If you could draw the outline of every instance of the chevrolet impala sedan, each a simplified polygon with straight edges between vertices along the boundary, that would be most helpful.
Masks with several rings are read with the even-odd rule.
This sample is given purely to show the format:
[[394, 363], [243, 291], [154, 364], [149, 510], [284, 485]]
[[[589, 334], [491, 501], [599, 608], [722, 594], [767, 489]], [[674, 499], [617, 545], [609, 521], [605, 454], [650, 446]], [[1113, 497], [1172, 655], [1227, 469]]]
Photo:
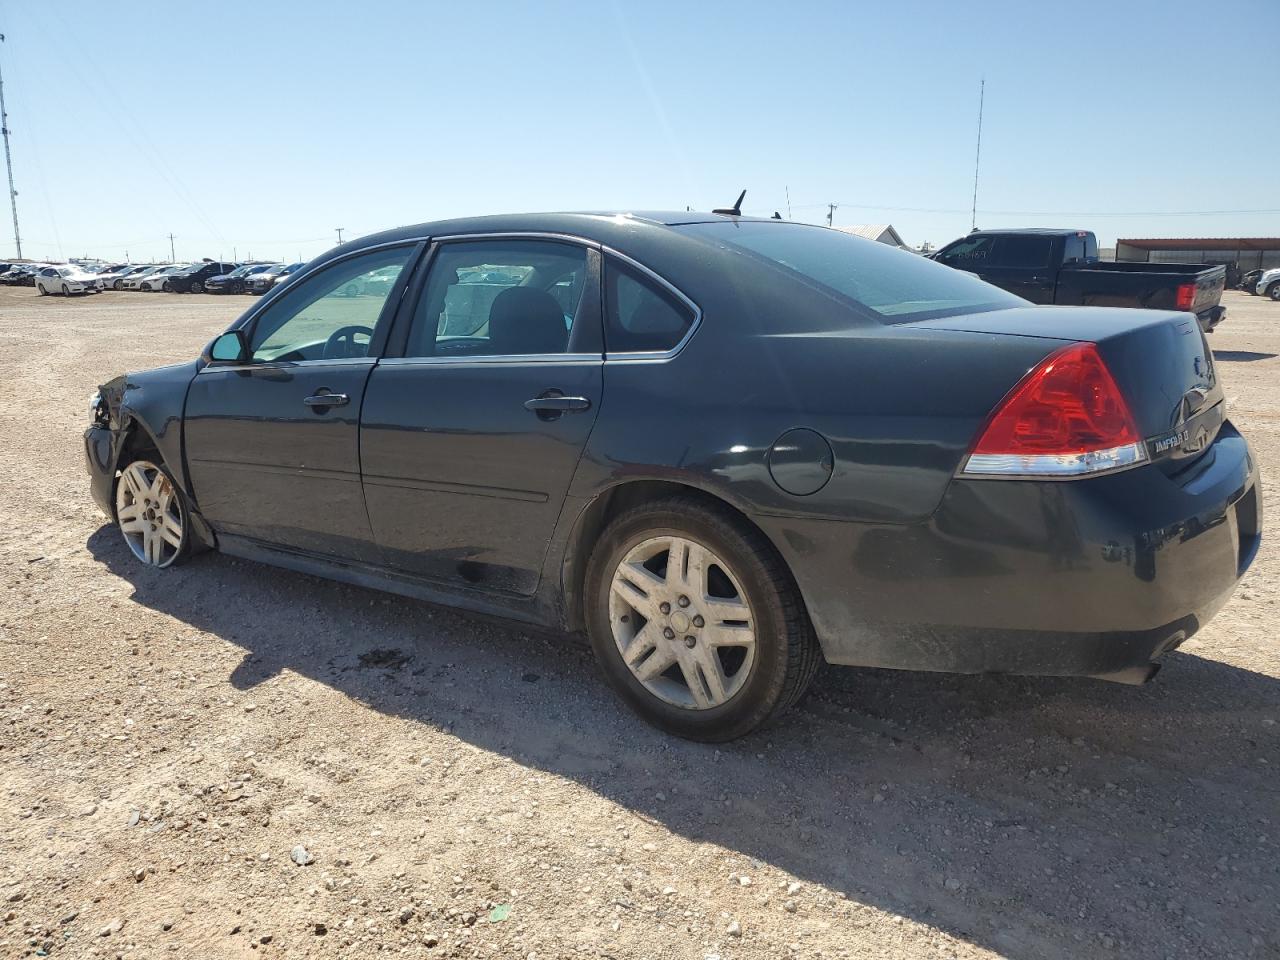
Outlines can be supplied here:
[[822, 658], [833, 664], [976, 673], [1044, 674], [1139, 682], [1225, 603], [1260, 545], [1260, 477], [1248, 444], [1228, 419], [1215, 363], [1192, 314], [1124, 309], [1036, 307], [969, 274], [832, 229], [736, 216], [656, 213], [504, 216], [423, 224], [346, 243], [307, 265], [252, 307], [193, 361], [118, 377], [99, 389], [85, 443], [92, 493], [140, 563], [167, 569], [201, 548], [479, 612], [588, 634], [605, 681], [638, 713], [669, 732], [704, 740], [733, 739], [775, 719], [802, 696]]

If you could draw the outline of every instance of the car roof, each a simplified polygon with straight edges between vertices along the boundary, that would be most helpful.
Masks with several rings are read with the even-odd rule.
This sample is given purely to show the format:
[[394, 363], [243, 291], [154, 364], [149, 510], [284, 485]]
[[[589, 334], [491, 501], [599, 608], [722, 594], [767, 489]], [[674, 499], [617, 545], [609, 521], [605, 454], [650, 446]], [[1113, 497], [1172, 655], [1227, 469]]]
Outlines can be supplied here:
[[968, 236], [995, 234], [1012, 234], [1033, 235], [1066, 236], [1089, 233], [1092, 231], [1069, 228], [1028, 228], [996, 229], [981, 229], [972, 231]]
[[525, 232], [560, 233], [602, 243], [609, 243], [637, 230], [667, 228], [685, 224], [738, 220], [760, 220], [764, 218], [740, 217], [685, 211], [581, 211], [490, 215], [474, 217], [433, 221], [388, 230], [351, 241], [338, 249], [355, 249], [376, 244], [423, 237], [462, 234]]

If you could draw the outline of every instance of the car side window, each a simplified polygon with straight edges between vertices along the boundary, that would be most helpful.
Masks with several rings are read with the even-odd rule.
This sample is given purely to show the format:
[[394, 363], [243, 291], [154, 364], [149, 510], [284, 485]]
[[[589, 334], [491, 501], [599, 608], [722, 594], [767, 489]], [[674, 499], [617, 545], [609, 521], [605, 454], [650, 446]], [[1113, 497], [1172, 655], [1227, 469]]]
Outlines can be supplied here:
[[1029, 269], [1047, 266], [1050, 260], [1053, 242], [1051, 237], [1030, 235], [1024, 236], [1012, 235], [998, 238], [990, 262], [992, 266]]
[[574, 334], [585, 314], [583, 293], [588, 281], [588, 252], [579, 245], [553, 241], [517, 239], [449, 242], [442, 245], [431, 263], [429, 275], [413, 319], [405, 350], [405, 357], [453, 357], [546, 355], [570, 352]]
[[257, 316], [250, 335], [250, 356], [255, 361], [295, 361], [367, 357], [374, 333], [394, 283], [412, 256], [415, 247], [411, 245], [373, 251], [339, 261], [292, 285]]
[[605, 336], [607, 353], [661, 353], [671, 350], [679, 344], [693, 324], [695, 317], [692, 310], [670, 292], [639, 271], [610, 258], [605, 269], [606, 306]]
[[977, 266], [986, 264], [991, 256], [993, 245], [993, 238], [989, 236], [981, 236], [963, 239], [949, 246], [937, 257], [938, 261], [948, 265]]

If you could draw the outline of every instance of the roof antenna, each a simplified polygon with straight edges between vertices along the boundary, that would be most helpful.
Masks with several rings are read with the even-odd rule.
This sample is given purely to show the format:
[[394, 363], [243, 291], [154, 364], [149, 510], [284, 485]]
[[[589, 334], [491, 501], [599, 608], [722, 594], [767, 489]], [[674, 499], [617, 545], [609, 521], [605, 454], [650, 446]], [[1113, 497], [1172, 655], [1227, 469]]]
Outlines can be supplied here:
[[713, 214], [733, 216], [741, 216], [741, 205], [745, 197], [746, 191], [747, 190], [743, 189], [732, 208], [721, 208], [713, 209]]
[[771, 219], [778, 220], [783, 220], [779, 211], [775, 211]]

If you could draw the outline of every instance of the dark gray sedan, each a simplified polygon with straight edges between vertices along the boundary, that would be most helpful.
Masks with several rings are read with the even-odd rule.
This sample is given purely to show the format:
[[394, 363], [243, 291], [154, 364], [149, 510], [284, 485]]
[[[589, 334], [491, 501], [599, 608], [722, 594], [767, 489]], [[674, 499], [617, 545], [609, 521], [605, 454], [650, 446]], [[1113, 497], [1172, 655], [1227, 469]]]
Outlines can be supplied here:
[[191, 362], [120, 377], [101, 387], [85, 442], [93, 495], [140, 561], [164, 569], [205, 548], [422, 599], [589, 634], [605, 678], [629, 705], [666, 730], [707, 741], [737, 737], [775, 718], [801, 697], [822, 657], [831, 663], [929, 670], [1077, 675], [1140, 683], [1224, 603], [1259, 547], [1261, 523], [1257, 466], [1246, 442], [1228, 420], [1212, 355], [1189, 313], [1081, 308], [1037, 308], [968, 274], [830, 229], [743, 217], [685, 214], [507, 216], [425, 224], [368, 237], [331, 250], [272, 291]]

